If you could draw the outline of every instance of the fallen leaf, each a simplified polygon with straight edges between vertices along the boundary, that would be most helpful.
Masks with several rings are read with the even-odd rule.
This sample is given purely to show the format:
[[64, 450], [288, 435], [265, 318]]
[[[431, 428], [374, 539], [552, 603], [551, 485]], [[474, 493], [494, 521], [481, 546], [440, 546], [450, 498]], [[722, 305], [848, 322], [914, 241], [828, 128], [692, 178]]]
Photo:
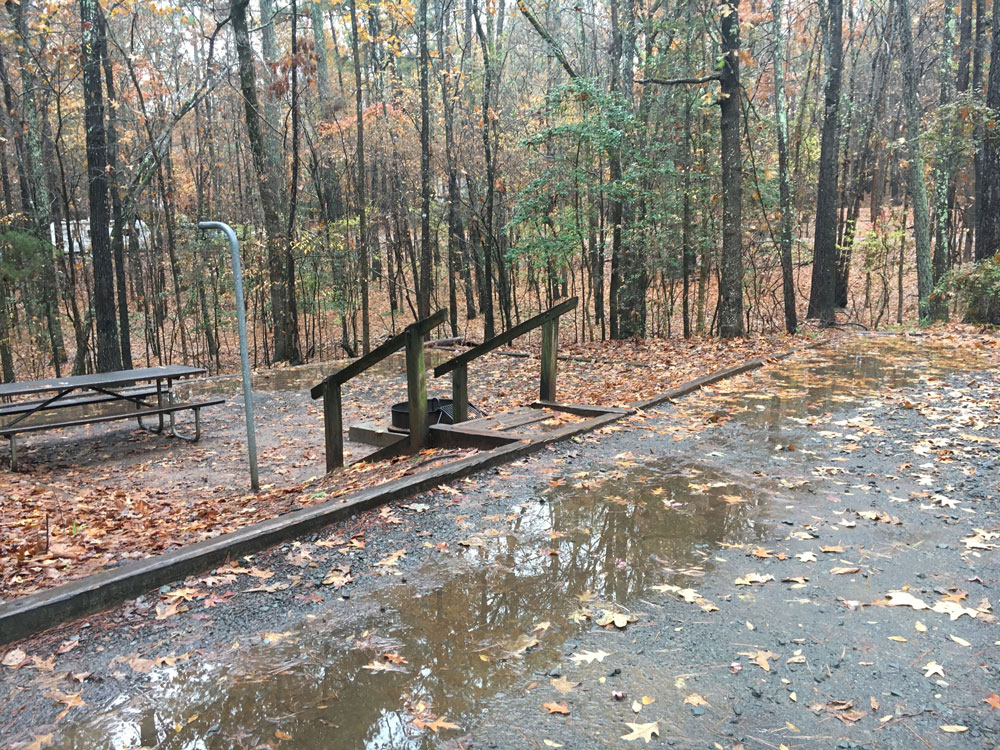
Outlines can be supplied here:
[[769, 581], [774, 580], [774, 576], [769, 574], [765, 575], [754, 573], [750, 573], [743, 577], [735, 579], [734, 584], [748, 586], [755, 584], [763, 584]]
[[947, 733], [963, 733], [967, 731], [969, 727], [960, 725], [940, 725], [941, 730]]
[[658, 722], [654, 722], [646, 724], [637, 724], [626, 722], [626, 724], [632, 731], [620, 738], [629, 741], [643, 739], [646, 743], [650, 742], [653, 736], [659, 736]]
[[960, 637], [954, 635], [949, 633], [949, 638], [959, 645], [966, 647], [971, 647], [970, 642]]
[[567, 715], [571, 712], [566, 703], [547, 702], [543, 704], [543, 708], [547, 709], [549, 714], [558, 714]]
[[740, 652], [740, 654], [748, 657], [752, 663], [756, 664], [765, 671], [769, 672], [770, 668], [769, 659], [777, 658], [780, 655], [766, 650], [759, 650], [755, 652]]
[[565, 676], [561, 676], [557, 679], [551, 679], [550, 684], [559, 692], [564, 695], [568, 694], [572, 689], [580, 685], [580, 682], [570, 682]]
[[909, 593], [904, 591], [895, 590], [887, 592], [886, 599], [886, 606], [907, 606], [919, 610], [930, 608], [925, 602]]
[[587, 651], [582, 651], [571, 656], [570, 660], [579, 663], [584, 663], [591, 664], [593, 661], [602, 662], [605, 657], [610, 655], [608, 652], [601, 650], [595, 652]]
[[279, 730], [275, 730], [275, 737], [279, 740], [291, 740], [292, 736], [286, 732]]
[[692, 693], [684, 698], [682, 705], [703, 706], [708, 706], [709, 704], [704, 697], [696, 693]]
[[924, 665], [923, 669], [924, 671], [924, 676], [928, 678], [936, 675], [944, 677], [943, 666], [934, 661], [931, 661]]
[[988, 704], [991, 708], [996, 709], [1000, 709], [1000, 696], [997, 695], [997, 693], [991, 691], [990, 696], [982, 701]]
[[448, 721], [443, 717], [439, 717], [432, 722], [428, 722], [418, 719], [414, 719], [414, 723], [420, 730], [430, 729], [436, 734], [442, 729], [460, 729], [459, 725]]
[[830, 574], [837, 575], [841, 575], [854, 574], [860, 571], [860, 567], [835, 567], [830, 570]]
[[16, 648], [5, 655], [2, 661], [2, 665], [11, 668], [17, 668], [27, 661], [27, 654], [19, 648]]
[[931, 607], [932, 611], [940, 613], [948, 614], [951, 621], [954, 621], [965, 615], [975, 619], [979, 614], [977, 610], [965, 607], [955, 602], [947, 601], [938, 601]]

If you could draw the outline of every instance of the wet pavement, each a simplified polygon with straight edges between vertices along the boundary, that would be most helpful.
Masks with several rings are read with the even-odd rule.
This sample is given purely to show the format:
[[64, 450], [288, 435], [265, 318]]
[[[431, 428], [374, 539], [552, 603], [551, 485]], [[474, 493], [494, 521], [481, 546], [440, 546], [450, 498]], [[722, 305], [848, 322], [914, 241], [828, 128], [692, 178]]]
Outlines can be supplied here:
[[[628, 747], [630, 731], [678, 747], [995, 747], [1000, 724], [986, 698], [1000, 687], [996, 666], [997, 498], [997, 377], [994, 348], [963, 350], [893, 337], [869, 337], [802, 355], [536, 456], [403, 503], [182, 584], [124, 608], [20, 645], [27, 655], [66, 650], [52, 666], [5, 669], [0, 744], [66, 748], [283, 748]], [[891, 591], [908, 593], [924, 607], [884, 606]]]

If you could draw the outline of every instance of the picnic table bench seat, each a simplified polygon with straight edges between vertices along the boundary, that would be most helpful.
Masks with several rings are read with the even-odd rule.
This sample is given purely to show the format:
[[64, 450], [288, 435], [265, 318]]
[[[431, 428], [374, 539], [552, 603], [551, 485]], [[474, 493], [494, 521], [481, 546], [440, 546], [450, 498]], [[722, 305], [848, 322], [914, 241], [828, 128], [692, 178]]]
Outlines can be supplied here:
[[146, 429], [142, 422], [143, 417], [171, 415], [181, 411], [190, 410], [194, 412], [195, 424], [194, 436], [188, 436], [178, 433], [171, 419], [171, 430], [174, 436], [193, 442], [200, 438], [200, 409], [225, 403], [225, 399], [219, 398], [195, 402], [177, 403], [142, 408], [118, 413], [97, 415], [76, 419], [38, 423], [20, 423], [10, 427], [0, 428], [0, 437], [5, 437], [9, 440], [11, 456], [11, 469], [17, 469], [17, 449], [16, 438], [18, 434], [59, 429], [134, 418], [138, 420], [140, 427]]
[[[122, 400], [133, 400], [137, 402], [157, 395], [157, 390], [155, 386], [142, 386], [118, 391], [117, 394], [105, 393], [71, 395], [50, 404], [49, 408], [60, 408], [77, 407]], [[28, 413], [34, 410], [39, 404], [44, 403], [47, 399], [30, 399], [0, 405], [0, 416], [9, 416]]]

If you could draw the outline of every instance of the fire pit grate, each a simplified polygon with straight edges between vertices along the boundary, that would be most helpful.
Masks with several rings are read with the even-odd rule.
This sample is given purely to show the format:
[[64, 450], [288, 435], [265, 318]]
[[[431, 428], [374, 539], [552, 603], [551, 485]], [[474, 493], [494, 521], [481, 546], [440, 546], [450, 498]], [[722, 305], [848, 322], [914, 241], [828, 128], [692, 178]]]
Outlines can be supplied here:
[[[452, 399], [435, 397], [427, 399], [428, 419], [428, 424], [454, 424], [453, 403]], [[408, 430], [410, 425], [409, 414], [409, 406], [406, 401], [392, 405], [391, 410], [391, 424], [394, 429], [403, 430]], [[482, 410], [470, 403], [468, 409], [470, 418], [479, 418], [487, 416]]]

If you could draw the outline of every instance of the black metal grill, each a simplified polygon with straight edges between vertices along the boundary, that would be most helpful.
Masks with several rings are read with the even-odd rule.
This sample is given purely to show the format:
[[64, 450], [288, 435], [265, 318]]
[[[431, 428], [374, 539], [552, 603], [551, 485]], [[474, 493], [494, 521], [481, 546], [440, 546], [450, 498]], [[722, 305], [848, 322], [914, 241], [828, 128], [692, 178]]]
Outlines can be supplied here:
[[[454, 424], [453, 403], [452, 399], [435, 397], [427, 399], [428, 419], [428, 424]], [[393, 429], [408, 430], [410, 425], [409, 412], [409, 406], [406, 401], [392, 405], [391, 410], [391, 422]], [[485, 412], [470, 403], [468, 409], [470, 418], [479, 418], [487, 416]]]

